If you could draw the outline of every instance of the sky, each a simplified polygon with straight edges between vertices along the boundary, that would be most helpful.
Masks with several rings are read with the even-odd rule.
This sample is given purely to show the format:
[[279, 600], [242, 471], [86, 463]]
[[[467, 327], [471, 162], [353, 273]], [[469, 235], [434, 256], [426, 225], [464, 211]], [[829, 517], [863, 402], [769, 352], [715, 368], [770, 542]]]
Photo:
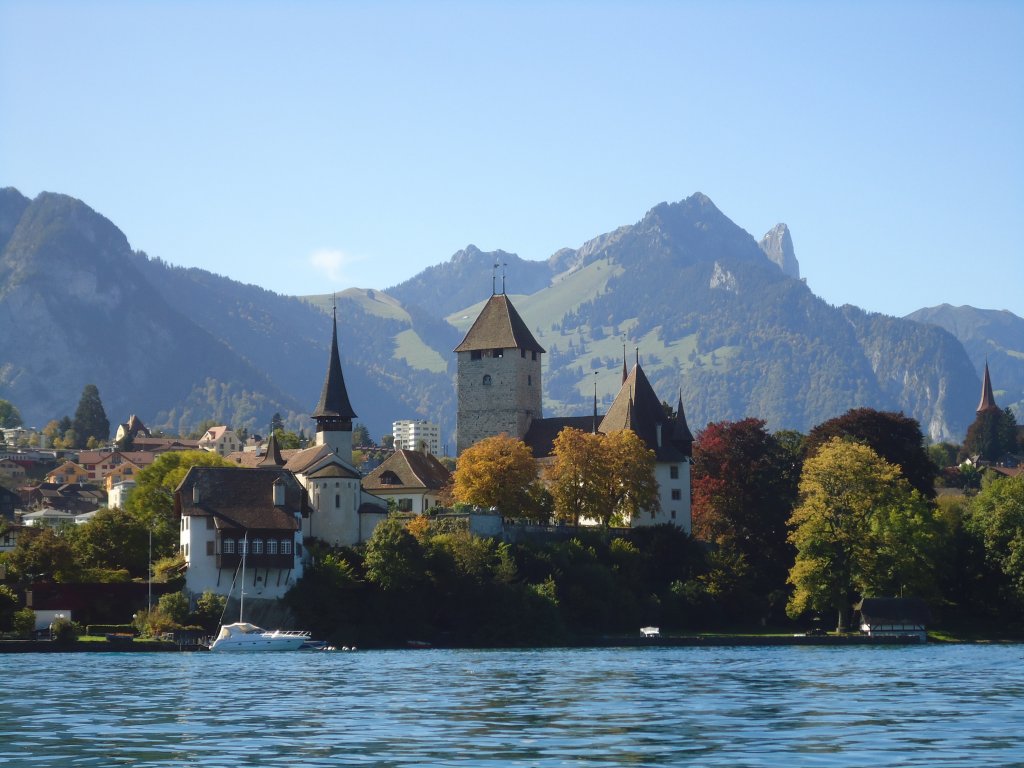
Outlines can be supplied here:
[[295, 296], [395, 285], [470, 244], [537, 260], [639, 219], [653, 206], [703, 192], [732, 220], [758, 239], [779, 221], [789, 224], [803, 278], [826, 301], [899, 316], [942, 303], [1024, 312], [1024, 2], [312, 2], [69, 2], [0, 0], [0, 183], [31, 197], [48, 190], [77, 197], [118, 225], [134, 248], [175, 265], [196, 267]]

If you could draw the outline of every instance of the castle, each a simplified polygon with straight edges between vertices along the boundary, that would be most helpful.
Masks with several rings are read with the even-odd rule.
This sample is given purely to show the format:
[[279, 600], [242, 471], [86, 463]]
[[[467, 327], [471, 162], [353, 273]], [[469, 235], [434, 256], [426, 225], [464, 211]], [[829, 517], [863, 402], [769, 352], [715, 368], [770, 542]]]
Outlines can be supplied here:
[[551, 457], [555, 436], [566, 427], [606, 434], [631, 428], [656, 455], [655, 476], [659, 486], [660, 510], [655, 516], [644, 514], [630, 521], [633, 526], [671, 523], [689, 532], [691, 528], [690, 469], [693, 437], [687, 425], [681, 395], [673, 412], [666, 411], [643, 371], [638, 357], [633, 369], [627, 372], [624, 361], [621, 387], [607, 413], [599, 416], [595, 397], [594, 412], [588, 416], [544, 418], [542, 414], [542, 356], [545, 352], [505, 293], [494, 292], [455, 351], [457, 355], [457, 449], [459, 453], [484, 438], [504, 433], [525, 441], [539, 462]]

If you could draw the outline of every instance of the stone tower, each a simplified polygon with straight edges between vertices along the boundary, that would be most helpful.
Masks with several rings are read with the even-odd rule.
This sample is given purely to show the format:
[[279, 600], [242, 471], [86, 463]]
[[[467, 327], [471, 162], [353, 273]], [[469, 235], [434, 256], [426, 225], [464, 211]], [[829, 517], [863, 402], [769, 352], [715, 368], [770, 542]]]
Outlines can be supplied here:
[[542, 416], [541, 356], [545, 351], [539, 344], [506, 295], [496, 293], [491, 296], [462, 342], [454, 350], [457, 355], [457, 454], [482, 439], [504, 433], [522, 440], [533, 420]]
[[328, 368], [319, 402], [312, 416], [316, 423], [316, 445], [327, 445], [341, 458], [347, 463], [352, 463], [352, 422], [356, 415], [350, 403], [341, 367], [337, 335], [336, 308], [334, 312], [332, 342]]

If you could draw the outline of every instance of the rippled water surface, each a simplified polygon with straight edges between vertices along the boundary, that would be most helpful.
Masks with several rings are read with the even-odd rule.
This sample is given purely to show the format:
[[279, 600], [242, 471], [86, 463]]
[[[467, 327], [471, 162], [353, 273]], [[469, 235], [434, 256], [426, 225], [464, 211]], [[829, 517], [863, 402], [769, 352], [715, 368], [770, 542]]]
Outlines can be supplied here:
[[422, 651], [259, 654], [234, 656], [206, 654], [0, 654], [0, 765], [11, 766], [335, 766], [346, 765], [425, 766], [687, 765], [702, 766], [1024, 766], [1024, 645], [881, 648], [716, 648], [501, 651]]

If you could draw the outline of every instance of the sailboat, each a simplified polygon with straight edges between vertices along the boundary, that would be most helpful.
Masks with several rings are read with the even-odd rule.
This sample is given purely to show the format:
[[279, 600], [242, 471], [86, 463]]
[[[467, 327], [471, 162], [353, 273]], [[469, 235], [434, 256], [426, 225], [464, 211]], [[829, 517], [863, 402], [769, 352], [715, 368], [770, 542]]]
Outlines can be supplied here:
[[242, 544], [240, 601], [238, 622], [222, 625], [217, 637], [209, 647], [209, 651], [226, 652], [278, 651], [298, 650], [311, 640], [310, 632], [295, 630], [266, 630], [244, 621], [245, 567], [248, 542], [246, 533]]

